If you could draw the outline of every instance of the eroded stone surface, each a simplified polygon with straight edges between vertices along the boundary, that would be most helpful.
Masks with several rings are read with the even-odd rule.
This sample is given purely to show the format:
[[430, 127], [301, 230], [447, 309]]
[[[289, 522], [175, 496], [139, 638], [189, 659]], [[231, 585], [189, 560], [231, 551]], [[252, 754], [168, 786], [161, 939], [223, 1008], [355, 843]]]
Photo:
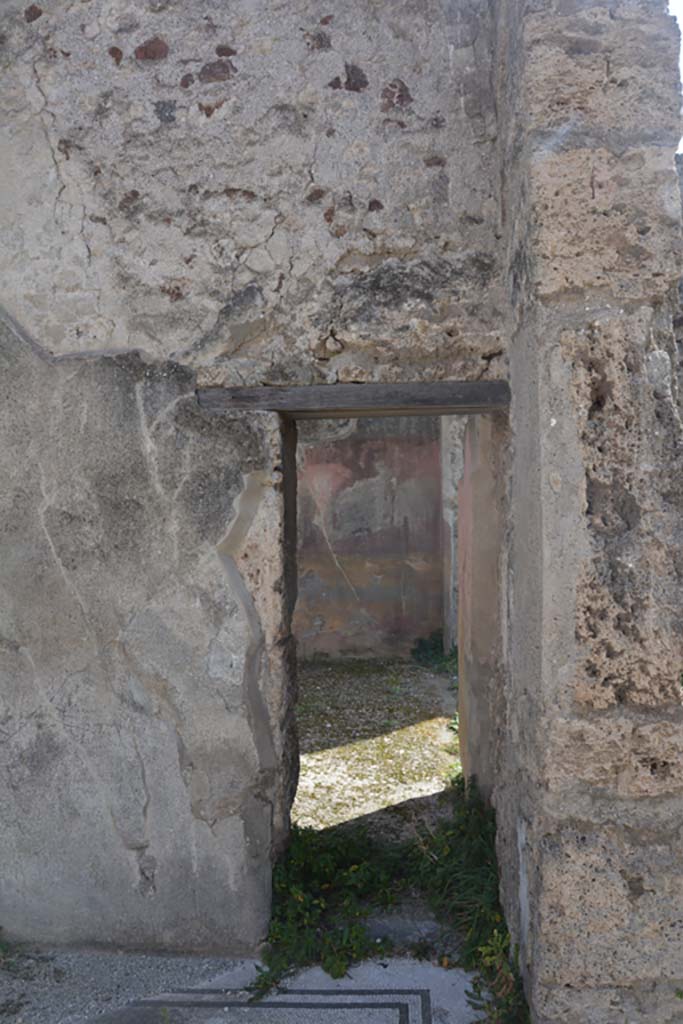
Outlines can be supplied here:
[[284, 531], [279, 436], [267, 416], [203, 419], [191, 394], [196, 383], [510, 378], [512, 403], [501, 463], [507, 502], [495, 643], [501, 652], [487, 760], [498, 817], [502, 895], [537, 1024], [677, 1020], [683, 944], [677, 910], [681, 885], [681, 604], [680, 211], [672, 158], [678, 142], [677, 31], [661, 0], [504, 0], [494, 5], [415, 0], [323, 10], [307, 2], [157, 3], [22, 4], [9, 0], [2, 41], [2, 295], [28, 336], [2, 333], [2, 720], [3, 926], [22, 935], [180, 947], [255, 945], [267, 926], [270, 857], [282, 838], [296, 770], [288, 673], [292, 538]]
[[[134, 354], [106, 359], [49, 362], [6, 326], [3, 330], [2, 565], [2, 803], [21, 830], [2, 830], [2, 858], [6, 866], [2, 916], [7, 935], [56, 942], [98, 942], [155, 948], [211, 948], [230, 936], [246, 950], [262, 936], [268, 914], [268, 850], [279, 818], [280, 705], [271, 696], [282, 660], [270, 624], [283, 619], [270, 608], [257, 613], [244, 581], [250, 571], [243, 565], [259, 531], [259, 517], [277, 515], [279, 436], [273, 457], [270, 417], [206, 419], [195, 404], [193, 374], [179, 366], [151, 366]], [[262, 550], [258, 569], [266, 602], [275, 604], [283, 565], [276, 545], [270, 561]], [[258, 481], [245, 524], [240, 521], [241, 505], [253, 479]], [[60, 855], [44, 856], [49, 835]]]
[[[512, 514], [506, 696], [499, 764], [508, 779], [498, 783], [499, 854], [505, 903], [521, 952], [535, 1022], [676, 1021], [683, 947], [673, 891], [681, 885], [678, 846], [681, 817], [678, 738], [681, 718], [680, 566], [680, 503], [676, 483], [680, 458], [680, 354], [677, 341], [680, 226], [670, 159], [680, 136], [675, 61], [679, 33], [661, 4], [540, 3], [520, 21], [516, 3], [506, 5], [499, 37], [501, 152], [519, 163], [506, 175], [509, 286], [516, 331], [510, 345], [513, 449], [510, 493]], [[647, 76], [646, 63], [661, 66], [661, 74]]]
[[3, 270], [11, 312], [53, 352], [134, 346], [198, 366], [208, 379], [236, 382], [338, 380], [421, 377], [484, 375], [503, 348], [495, 255], [496, 201], [491, 156], [496, 127], [489, 78], [488, 14], [484, 5], [444, 6], [437, 0], [393, 4], [386, 10], [359, 2], [334, 11], [323, 29], [319, 6], [242, 2], [236, 6], [168, 4], [161, 9], [95, 0], [85, 12], [65, 2], [50, 5], [39, 21], [27, 23], [21, 5], [12, 0], [6, 21], [4, 88], [5, 221], [9, 239]]

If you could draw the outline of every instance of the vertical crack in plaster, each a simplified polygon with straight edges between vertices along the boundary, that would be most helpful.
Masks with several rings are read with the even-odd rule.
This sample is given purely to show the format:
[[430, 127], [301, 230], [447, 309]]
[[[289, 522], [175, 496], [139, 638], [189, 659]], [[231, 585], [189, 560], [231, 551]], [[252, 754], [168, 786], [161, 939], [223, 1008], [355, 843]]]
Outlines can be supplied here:
[[136, 382], [135, 389], [136, 403], [138, 411], [143, 454], [148, 468], [150, 479], [155, 490], [165, 504], [168, 504], [168, 496], [161, 482], [158, 467], [156, 446], [149, 432], [144, 406], [143, 390], [144, 386], [144, 380]]
[[[248, 625], [250, 637], [244, 660], [243, 685], [247, 714], [259, 760], [259, 782], [269, 790], [275, 774], [277, 759], [268, 709], [260, 688], [260, 679], [265, 649], [265, 637], [253, 598], [237, 565], [237, 560], [262, 500], [264, 491], [270, 482], [270, 476], [264, 471], [255, 471], [246, 475], [243, 488], [235, 502], [234, 518], [224, 538], [217, 546], [217, 552], [230, 583], [233, 594], [242, 609]], [[259, 794], [273, 810], [272, 794]]]
[[325, 520], [325, 513], [323, 508], [319, 501], [314, 487], [310, 487], [309, 490], [319, 516], [318, 522], [322, 534], [331, 557], [337, 569], [347, 584], [357, 603], [361, 606], [361, 601], [358, 593], [351, 580], [334, 550], [328, 535]]
[[49, 108], [47, 95], [42, 85], [35, 60], [32, 65], [33, 78], [36, 89], [43, 101], [43, 106], [38, 112], [38, 120], [44, 135], [55, 171], [56, 178], [58, 183], [58, 191], [54, 201], [53, 216], [57, 222], [57, 207], [66, 188], [66, 184], [63, 179], [58, 159], [50, 137], [49, 129], [42, 115], [47, 114], [51, 119], [54, 126], [56, 122], [56, 116]]
[[54, 506], [54, 494], [47, 495], [45, 473], [40, 459], [37, 459], [41, 495], [43, 500], [37, 510], [40, 525], [47, 542], [54, 561], [61, 575], [68, 590], [72, 595], [80, 610], [85, 624], [89, 632], [94, 632], [90, 623], [83, 599], [76, 585], [67, 571], [57, 552], [52, 536], [45, 520], [45, 514], [49, 508]]
[[[86, 628], [96, 638], [95, 632], [89, 620], [84, 601], [78, 589], [59, 556], [45, 519], [45, 514], [49, 508], [53, 507], [55, 495], [47, 492], [45, 468], [38, 457], [36, 461], [39, 473], [39, 483], [42, 501], [37, 510], [39, 523], [54, 561], [67, 589], [74, 599], [79, 608]], [[41, 683], [39, 673], [29, 650], [20, 646], [20, 651], [30, 665], [34, 679], [34, 684], [60, 733], [71, 747], [77, 750], [85, 769], [95, 782], [98, 793], [106, 794], [107, 788], [82, 745], [70, 735]], [[144, 842], [144, 847], [132, 846], [129, 839], [123, 834], [116, 821], [113, 810], [105, 798], [105, 805], [115, 833], [127, 849], [134, 849], [140, 863], [148, 842]], [[145, 824], [145, 837], [149, 799], [149, 795], [143, 761], [134, 737], [133, 741], [140, 762], [142, 783], [145, 799], [142, 811]], [[153, 891], [153, 866], [149, 865], [153, 858], [145, 857], [145, 865], [140, 867], [141, 881], [146, 881], [149, 891]]]
[[[47, 115], [50, 119], [56, 134], [57, 134], [57, 118], [54, 112], [50, 110], [47, 94], [42, 84], [37, 66], [37, 60], [31, 64], [35, 87], [43, 102], [43, 106], [38, 112], [38, 121], [44, 135], [56, 176], [58, 187], [53, 206], [53, 215], [55, 223], [59, 224], [58, 209], [60, 202], [64, 201], [73, 210], [75, 204], [63, 196], [67, 189], [67, 183], [64, 178], [59, 160], [50, 136], [50, 129], [46, 123], [43, 115]], [[86, 204], [81, 201], [77, 204], [80, 208], [80, 224], [78, 235], [85, 251], [87, 264], [90, 266], [92, 262], [92, 253], [91, 248], [85, 236], [86, 216]], [[97, 305], [99, 313], [100, 288], [98, 289]], [[65, 233], [63, 227], [61, 233]]]
[[144, 379], [135, 384], [135, 394], [139, 420], [142, 452], [153, 488], [163, 503], [170, 528], [170, 532], [173, 548], [173, 559], [176, 566], [180, 560], [180, 546], [179, 539], [180, 529], [177, 500], [181, 490], [188, 478], [190, 471], [187, 465], [187, 452], [182, 452], [183, 472], [180, 481], [171, 495], [164, 488], [159, 471], [157, 447], [151, 432], [169, 416], [181, 401], [193, 400], [193, 396], [183, 394], [164, 407], [150, 423], [147, 418], [144, 406]]
[[136, 737], [131, 732], [131, 740], [137, 756], [140, 771], [140, 775], [144, 798], [142, 809], [143, 827], [143, 839], [136, 847], [134, 851], [137, 859], [137, 866], [140, 877], [137, 888], [140, 893], [145, 896], [153, 896], [156, 891], [155, 876], [157, 860], [147, 852], [150, 842], [149, 838], [148, 821], [149, 809], [151, 800], [150, 791], [148, 786], [145, 765]]
[[[101, 776], [81, 743], [70, 734], [61, 715], [54, 706], [42, 683], [37, 667], [29, 649], [19, 645], [18, 650], [30, 666], [33, 676], [34, 685], [56, 730], [63, 738], [68, 746], [75, 750], [83, 766], [85, 772], [91, 779], [97, 793], [100, 797], [108, 815], [114, 832], [126, 849], [136, 849], [131, 843], [130, 839], [122, 832], [117, 823], [114, 812], [108, 801], [106, 796], [109, 791], [109, 787]], [[143, 787], [147, 793], [145, 780]], [[74, 672], [65, 678], [68, 680]]]

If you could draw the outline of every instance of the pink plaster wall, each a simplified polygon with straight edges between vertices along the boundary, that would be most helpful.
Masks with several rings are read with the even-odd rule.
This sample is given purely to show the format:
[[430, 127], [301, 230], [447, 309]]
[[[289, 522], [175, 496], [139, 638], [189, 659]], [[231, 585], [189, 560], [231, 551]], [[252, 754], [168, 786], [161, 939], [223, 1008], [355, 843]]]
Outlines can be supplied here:
[[330, 439], [328, 427], [309, 427], [299, 443], [299, 596], [293, 623], [300, 657], [322, 656], [406, 656], [417, 637], [428, 635], [442, 626], [441, 505], [441, 475], [438, 421], [419, 418], [360, 420]]

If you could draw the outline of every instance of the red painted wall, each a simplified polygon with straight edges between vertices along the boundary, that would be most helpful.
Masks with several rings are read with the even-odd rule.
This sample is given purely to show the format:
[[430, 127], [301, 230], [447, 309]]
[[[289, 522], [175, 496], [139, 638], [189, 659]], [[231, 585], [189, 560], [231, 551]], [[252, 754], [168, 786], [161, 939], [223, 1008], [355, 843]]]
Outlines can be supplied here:
[[348, 656], [407, 656], [416, 638], [429, 634], [442, 626], [441, 512], [441, 475], [438, 421], [424, 418], [386, 418], [339, 425], [303, 424], [299, 447], [299, 596], [293, 625], [301, 658], [317, 655]]

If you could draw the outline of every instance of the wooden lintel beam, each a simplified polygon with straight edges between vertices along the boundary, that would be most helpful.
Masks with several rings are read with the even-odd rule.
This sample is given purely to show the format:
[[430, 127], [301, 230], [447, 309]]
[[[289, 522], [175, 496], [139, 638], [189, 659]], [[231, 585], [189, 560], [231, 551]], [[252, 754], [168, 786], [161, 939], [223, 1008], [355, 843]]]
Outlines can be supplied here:
[[258, 387], [214, 387], [198, 389], [197, 396], [200, 407], [210, 414], [223, 414], [235, 411], [273, 411], [294, 419], [375, 417], [384, 416], [474, 414], [506, 409], [510, 402], [510, 390], [507, 381], [445, 382], [427, 383], [379, 384], [374, 383], [319, 385], [291, 387], [266, 386]]

